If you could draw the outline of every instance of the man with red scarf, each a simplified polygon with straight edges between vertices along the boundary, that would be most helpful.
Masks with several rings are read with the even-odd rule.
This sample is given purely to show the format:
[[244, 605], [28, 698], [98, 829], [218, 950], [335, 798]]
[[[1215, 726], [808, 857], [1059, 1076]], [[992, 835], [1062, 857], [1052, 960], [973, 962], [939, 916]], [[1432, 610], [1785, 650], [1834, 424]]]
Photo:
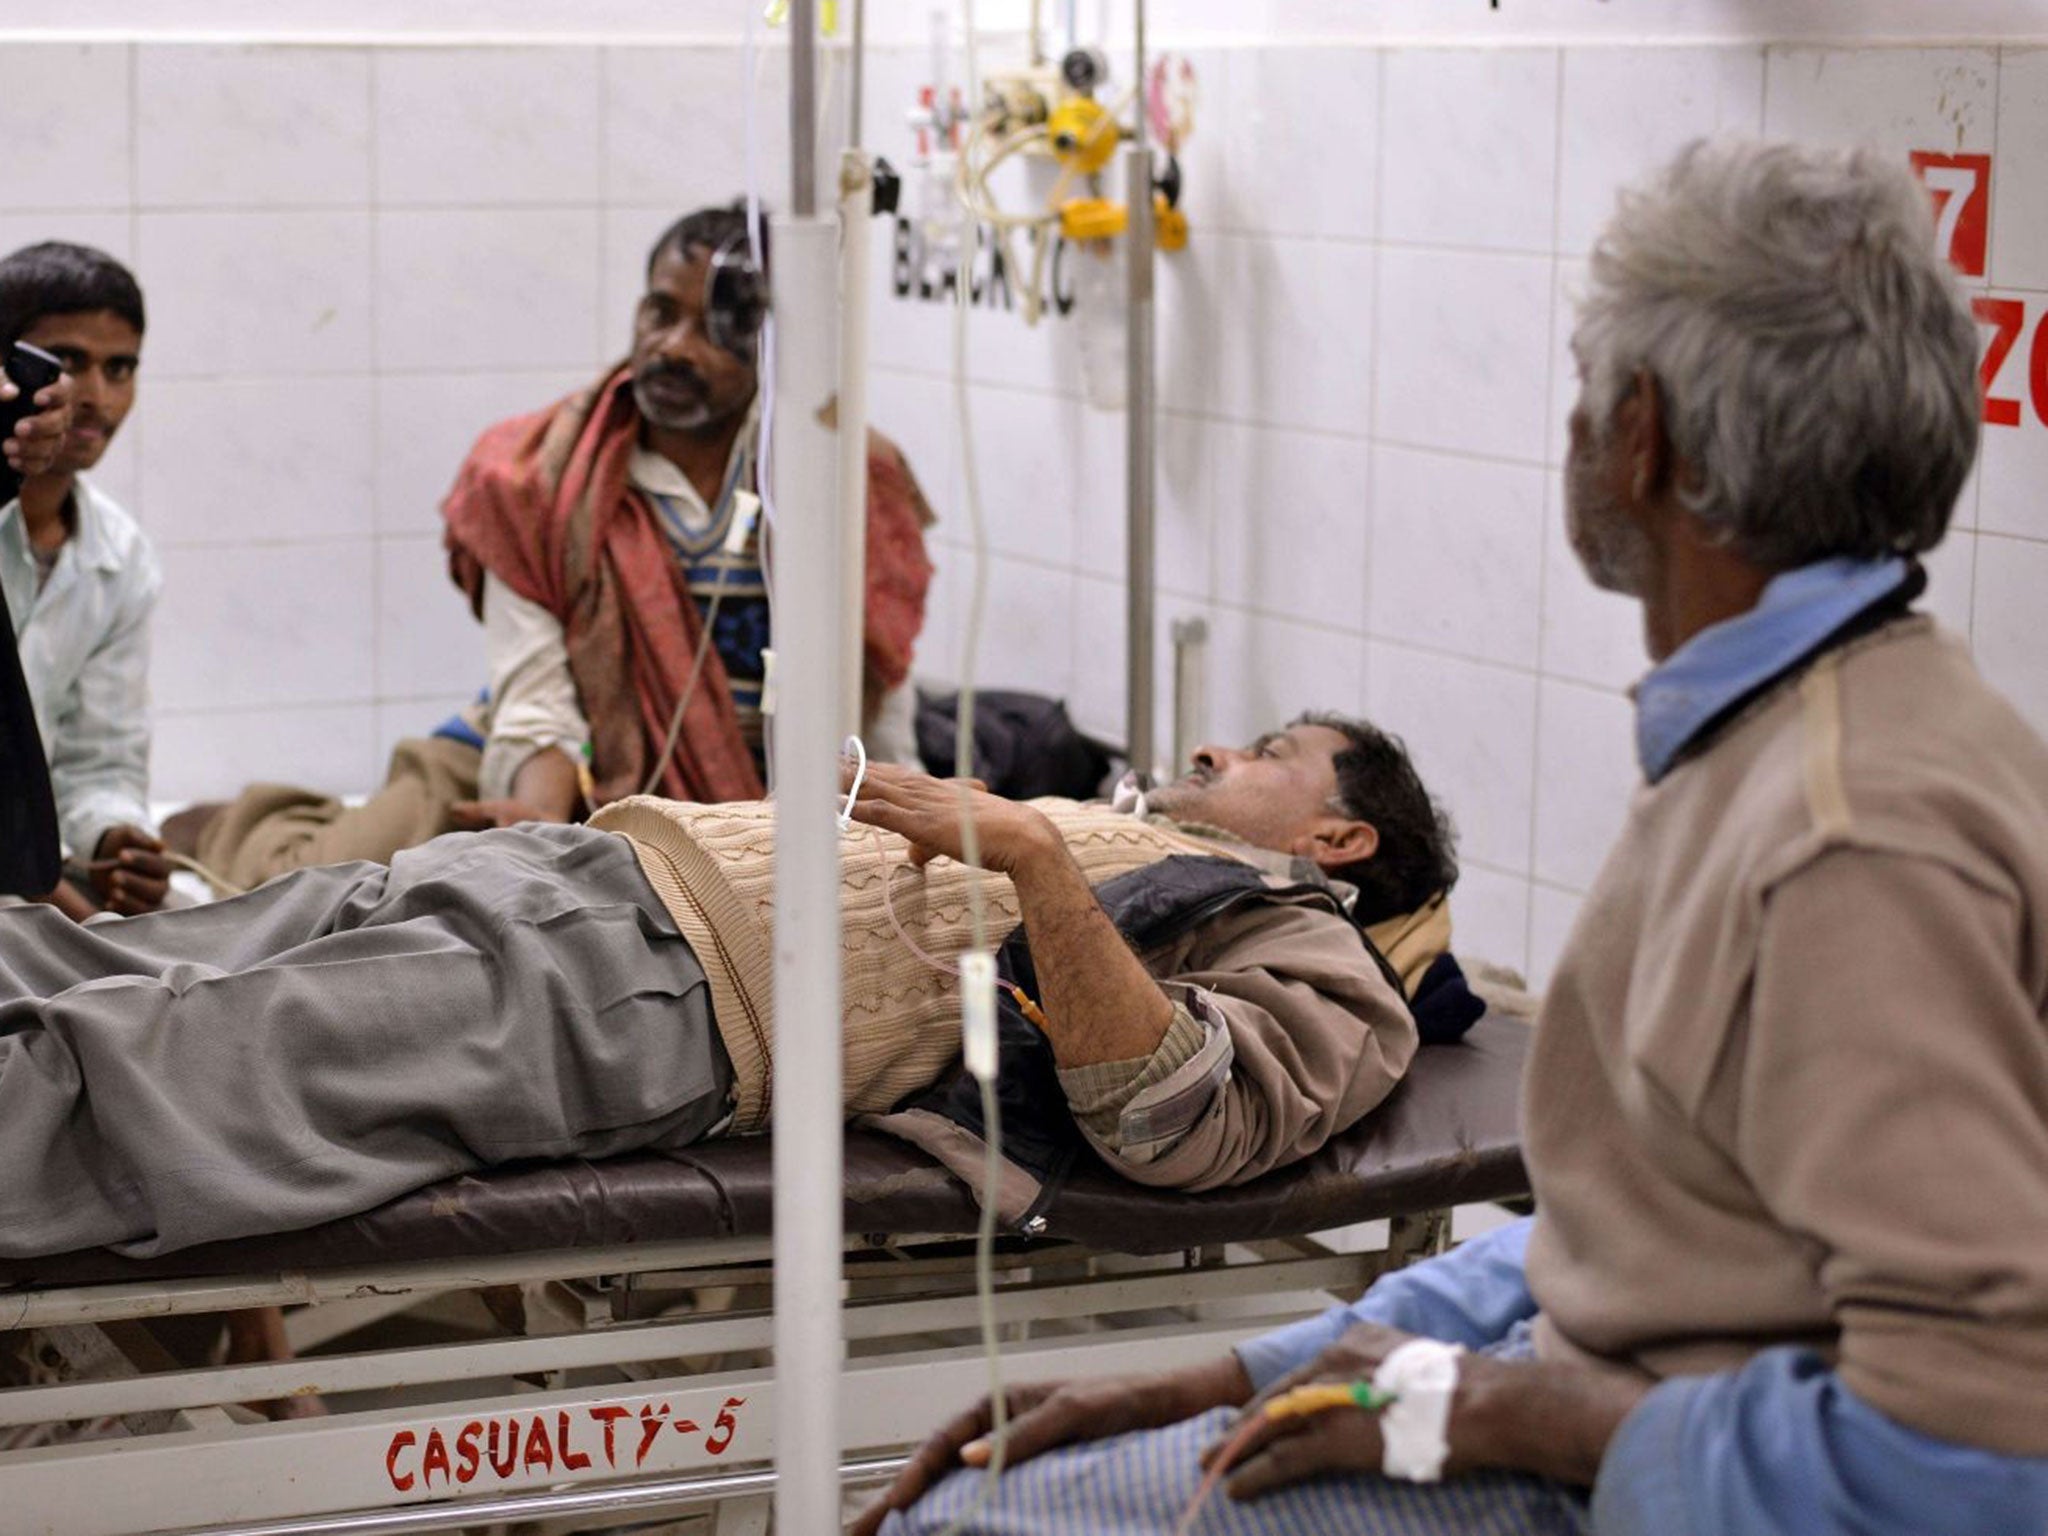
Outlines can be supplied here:
[[[760, 794], [762, 649], [769, 637], [759, 526], [753, 526], [758, 387], [751, 335], [714, 337], [707, 301], [714, 267], [750, 261], [744, 210], [737, 207], [688, 214], [657, 241], [635, 317], [631, 359], [592, 389], [545, 412], [499, 424], [481, 438], [444, 506], [453, 571], [490, 631], [495, 712], [482, 775], [485, 800], [502, 787], [513, 801], [490, 820], [535, 809], [558, 821], [580, 802], [572, 752], [589, 740], [597, 799], [604, 802], [647, 787], [674, 799], [731, 800]], [[906, 681], [930, 571], [921, 533], [931, 517], [899, 451], [880, 437], [870, 438], [865, 659], [867, 724]], [[708, 650], [702, 635], [717, 603]]]
[[[754, 516], [760, 393], [751, 334], [714, 333], [709, 295], [713, 269], [752, 261], [746, 214], [740, 206], [696, 210], [676, 222], [654, 243], [627, 361], [567, 400], [488, 428], [471, 452], [444, 504], [451, 573], [485, 627], [490, 688], [486, 700], [427, 739], [400, 743], [384, 790], [359, 809], [285, 786], [255, 785], [198, 833], [198, 858], [238, 888], [305, 865], [389, 856], [447, 830], [575, 819], [597, 805], [640, 791], [699, 802], [754, 798], [763, 794], [761, 698], [770, 606], [762, 567], [773, 541]], [[863, 723], [878, 758], [912, 755], [910, 666], [931, 573], [922, 534], [933, 518], [900, 450], [869, 434]]]

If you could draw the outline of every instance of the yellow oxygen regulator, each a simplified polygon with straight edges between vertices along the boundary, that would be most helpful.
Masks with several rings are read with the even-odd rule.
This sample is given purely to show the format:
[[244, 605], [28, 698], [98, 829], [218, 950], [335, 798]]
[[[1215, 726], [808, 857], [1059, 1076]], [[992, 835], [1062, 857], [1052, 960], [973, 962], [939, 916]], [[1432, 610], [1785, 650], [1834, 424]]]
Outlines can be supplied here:
[[[1092, 94], [1107, 72], [1094, 50], [1079, 49], [1070, 53], [1062, 63], [1061, 77], [1068, 90], [1045, 122], [1048, 148], [1067, 178], [1096, 176], [1104, 170], [1126, 133], [1112, 113]], [[1057, 204], [1061, 233], [1070, 240], [1108, 240], [1125, 233], [1129, 223], [1129, 208], [1125, 202], [1093, 196], [1066, 199]], [[1180, 135], [1168, 131], [1167, 169], [1154, 193], [1155, 239], [1158, 249], [1177, 252], [1188, 244], [1189, 222], [1179, 205], [1180, 173], [1174, 154]], [[1162, 83], [1174, 77], [1162, 71], [1155, 77]], [[1149, 99], [1139, 110], [1154, 110], [1154, 101]], [[1190, 71], [1179, 78], [1192, 82]]]
[[[1180, 206], [1182, 179], [1176, 153], [1192, 128], [1195, 76], [1186, 60], [1160, 58], [1143, 81], [1108, 101], [1109, 65], [1099, 49], [1071, 48], [1054, 67], [1034, 46], [1028, 66], [983, 75], [979, 110], [970, 110], [927, 86], [911, 120], [918, 133], [921, 166], [930, 176], [950, 157], [956, 202], [989, 230], [1018, 286], [1021, 312], [1029, 324], [1042, 314], [1049, 248], [1057, 237], [1073, 243], [1105, 243], [1126, 234], [1131, 219], [1126, 202], [1103, 194], [1102, 179], [1118, 148], [1136, 132], [1121, 119], [1126, 112], [1142, 111], [1164, 156], [1164, 171], [1155, 178], [1153, 201], [1155, 244], [1160, 251], [1182, 251], [1189, 242], [1189, 220]], [[991, 175], [1014, 159], [1048, 161], [1058, 169], [1050, 191], [1037, 206], [1018, 212], [1003, 207], [991, 185]], [[1030, 242], [1031, 262], [1021, 268], [1010, 252], [1011, 238], [1020, 231]]]

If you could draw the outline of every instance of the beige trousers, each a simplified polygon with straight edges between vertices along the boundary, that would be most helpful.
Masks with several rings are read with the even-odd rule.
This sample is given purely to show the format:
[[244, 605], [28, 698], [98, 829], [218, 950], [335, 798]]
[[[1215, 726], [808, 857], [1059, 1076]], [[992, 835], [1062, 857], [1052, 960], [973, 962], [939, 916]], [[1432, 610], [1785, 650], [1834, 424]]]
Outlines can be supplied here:
[[387, 864], [394, 854], [452, 829], [448, 809], [458, 801], [477, 798], [481, 753], [471, 745], [441, 737], [403, 739], [394, 749], [384, 786], [362, 805], [352, 807], [333, 797], [302, 788], [276, 784], [252, 784], [205, 827], [197, 847], [198, 861], [240, 889], [248, 889], [297, 868], [363, 860]]

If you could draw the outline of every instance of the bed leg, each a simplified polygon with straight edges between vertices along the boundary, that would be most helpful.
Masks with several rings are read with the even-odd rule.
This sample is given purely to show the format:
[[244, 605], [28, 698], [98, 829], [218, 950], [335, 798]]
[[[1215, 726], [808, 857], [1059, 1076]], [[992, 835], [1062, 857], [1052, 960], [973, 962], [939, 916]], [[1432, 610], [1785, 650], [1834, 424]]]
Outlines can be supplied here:
[[1417, 1260], [1445, 1252], [1450, 1247], [1451, 1219], [1449, 1210], [1440, 1210], [1394, 1216], [1390, 1223], [1386, 1269], [1399, 1269]]
[[773, 1508], [773, 1495], [761, 1494], [723, 1501], [715, 1507], [711, 1536], [767, 1536]]

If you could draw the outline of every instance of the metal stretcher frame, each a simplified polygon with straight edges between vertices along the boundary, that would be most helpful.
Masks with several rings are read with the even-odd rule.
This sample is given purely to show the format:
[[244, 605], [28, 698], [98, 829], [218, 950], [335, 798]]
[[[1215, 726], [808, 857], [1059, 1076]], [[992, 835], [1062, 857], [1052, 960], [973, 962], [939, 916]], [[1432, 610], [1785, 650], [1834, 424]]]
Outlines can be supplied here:
[[[120, 1437], [0, 1451], [0, 1526], [36, 1536], [135, 1536], [143, 1532], [341, 1533], [455, 1529], [515, 1518], [575, 1522], [711, 1510], [716, 1531], [764, 1530], [776, 1451], [769, 1295], [770, 1148], [750, 1141], [709, 1144], [680, 1155], [514, 1169], [432, 1187], [350, 1222], [138, 1262], [98, 1253], [0, 1267], [0, 1346], [30, 1340], [58, 1380], [0, 1391], [0, 1445], [27, 1424], [120, 1420]], [[1004, 1245], [996, 1300], [1010, 1379], [1157, 1369], [1208, 1358], [1241, 1339], [1358, 1293], [1381, 1271], [1443, 1244], [1451, 1206], [1525, 1193], [1514, 1119], [1526, 1026], [1489, 1016], [1461, 1046], [1428, 1048], [1389, 1103], [1308, 1161], [1243, 1187], [1194, 1196], [1141, 1190], [1098, 1168], [1079, 1175], [1055, 1203], [1043, 1234]], [[975, 1206], [957, 1181], [909, 1147], [859, 1129], [848, 1133], [843, 1324], [849, 1358], [840, 1382], [845, 1487], [887, 1477], [899, 1451], [984, 1389], [968, 1244]], [[143, 1319], [267, 1304], [289, 1305], [296, 1342], [341, 1350], [277, 1364], [166, 1369]], [[523, 1285], [527, 1332], [349, 1348], [351, 1333], [452, 1294]], [[318, 1392], [337, 1410], [324, 1420], [245, 1422], [224, 1405]], [[1311, 1234], [1383, 1218], [1391, 1227], [1383, 1249], [1348, 1252]]]

